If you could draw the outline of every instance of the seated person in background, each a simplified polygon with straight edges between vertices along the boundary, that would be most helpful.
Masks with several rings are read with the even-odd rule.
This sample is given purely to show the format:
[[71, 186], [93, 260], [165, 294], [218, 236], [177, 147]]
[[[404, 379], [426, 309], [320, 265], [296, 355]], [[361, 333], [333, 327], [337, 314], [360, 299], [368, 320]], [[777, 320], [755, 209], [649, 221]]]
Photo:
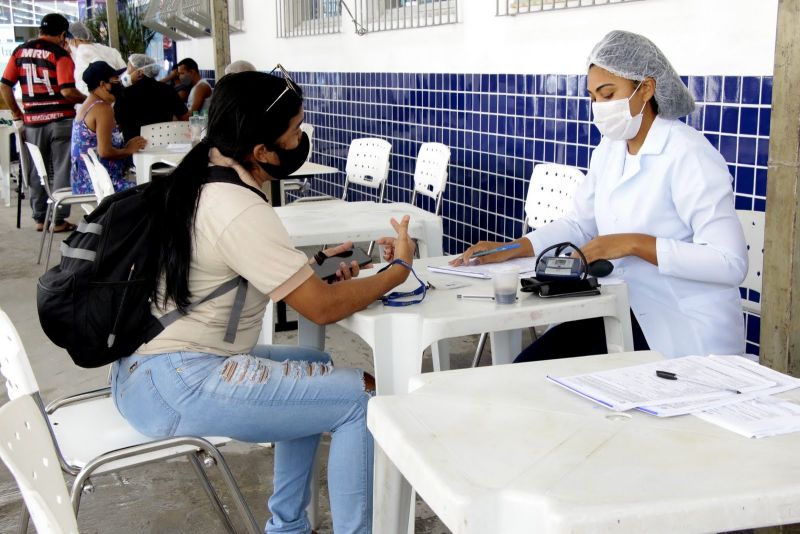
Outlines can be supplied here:
[[175, 91], [167, 85], [156, 81], [155, 78], [160, 71], [160, 66], [154, 59], [142, 54], [132, 54], [129, 59], [126, 73], [121, 76], [122, 83], [125, 87], [122, 93], [122, 97], [114, 104], [114, 112], [116, 121], [120, 128], [126, 141], [139, 136], [141, 126], [176, 120], [188, 120], [188, 110]]
[[[742, 354], [746, 350], [739, 287], [748, 269], [745, 238], [734, 208], [731, 178], [725, 160], [703, 135], [677, 118], [694, 112], [695, 101], [664, 54], [646, 37], [623, 31], [612, 31], [597, 44], [589, 57], [587, 86], [592, 102], [592, 119], [604, 138], [593, 152], [586, 180], [576, 191], [572, 208], [563, 218], [543, 226], [516, 241], [520, 248], [474, 259], [480, 263], [499, 262], [516, 257], [531, 256], [559, 242], [570, 242], [582, 248], [588, 262], [600, 259], [614, 260], [615, 274], [628, 284], [635, 350], [650, 348], [670, 357], [715, 354]], [[563, 323], [552, 328], [518, 356], [517, 362], [606, 353], [605, 334], [601, 318]], [[455, 263], [468, 262], [474, 253], [498, 247], [501, 243], [481, 242], [469, 248]]]
[[168, 85], [177, 93], [181, 101], [185, 104], [187, 103], [190, 87], [184, 85], [179, 81], [178, 68], [176, 64], [167, 76], [158, 81]]
[[108, 171], [116, 192], [129, 188], [134, 184], [125, 180], [124, 174], [126, 158], [144, 148], [146, 141], [140, 137], [134, 137], [126, 145], [115, 122], [112, 105], [123, 89], [118, 76], [124, 69], [116, 70], [103, 61], [91, 63], [83, 73], [83, 79], [90, 91], [89, 96], [80, 108], [73, 123], [71, 153], [71, 181], [73, 193], [85, 194], [94, 192], [89, 174], [81, 155], [86, 154], [88, 149], [95, 148], [101, 162]]
[[212, 88], [210, 84], [200, 76], [198, 64], [192, 58], [186, 58], [178, 63], [178, 73], [181, 84], [190, 87], [187, 104], [191, 115], [195, 112], [207, 113], [210, 104], [212, 92]]
[[83, 73], [91, 62], [102, 61], [108, 63], [114, 70], [125, 68], [125, 63], [118, 50], [95, 42], [88, 28], [82, 22], [72, 22], [69, 27], [69, 31], [72, 36], [67, 41], [75, 66], [74, 76], [76, 81], [76, 88], [83, 94], [88, 96], [90, 91], [82, 78]]
[[232, 74], [236, 73], [253, 71], [257, 71], [256, 67], [251, 63], [247, 61], [243, 60], [237, 60], [228, 65], [225, 69], [224, 74]]

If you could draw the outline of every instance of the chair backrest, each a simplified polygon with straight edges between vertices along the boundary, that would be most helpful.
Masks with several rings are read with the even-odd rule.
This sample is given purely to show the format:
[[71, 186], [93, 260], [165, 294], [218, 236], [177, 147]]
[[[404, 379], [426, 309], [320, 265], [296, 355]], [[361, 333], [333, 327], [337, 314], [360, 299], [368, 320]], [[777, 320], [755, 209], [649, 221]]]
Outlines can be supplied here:
[[141, 126], [140, 135], [148, 141], [147, 148], [155, 148], [165, 146], [172, 143], [191, 143], [191, 133], [188, 121], [172, 121]]
[[306, 160], [306, 162], [310, 161], [313, 151], [313, 140], [314, 126], [305, 122], [300, 125], [300, 130], [307, 134], [309, 141], [309, 151]]
[[585, 177], [582, 171], [574, 167], [559, 164], [541, 163], [534, 166], [529, 186], [525, 205], [526, 223], [531, 228], [537, 228], [563, 216], [570, 207], [575, 191]]
[[[742, 287], [761, 293], [762, 289], [763, 260], [764, 244], [765, 214], [761, 212], [748, 210], [737, 210], [737, 215], [742, 226], [747, 246], [749, 268]], [[743, 308], [748, 312], [760, 315], [761, 311], [760, 297], [758, 302], [754, 302], [747, 298], [742, 299]]]
[[99, 204], [105, 197], [115, 193], [114, 186], [107, 169], [102, 163], [93, 148], [89, 148], [86, 155], [81, 155], [88, 157], [91, 163], [91, 168], [87, 163], [87, 168], [90, 168], [90, 175], [95, 192]]
[[389, 142], [378, 138], [361, 138], [352, 140], [348, 152], [345, 171], [346, 179], [343, 197], [346, 199], [348, 183], [355, 183], [372, 188], [380, 188], [379, 196], [382, 201], [385, 183], [389, 173], [389, 160], [392, 146]]
[[0, 408], [0, 456], [16, 480], [37, 532], [59, 534], [78, 534], [78, 526], [66, 485], [47, 424], [42, 413], [32, 397], [25, 395], [10, 401]]
[[436, 212], [439, 213], [440, 201], [445, 189], [448, 177], [448, 170], [450, 155], [450, 148], [441, 143], [428, 142], [421, 145], [416, 161], [414, 179], [414, 196], [418, 193], [433, 198], [436, 202]]
[[44, 189], [48, 197], [52, 198], [46, 166], [40, 150], [37, 145], [30, 142], [26, 142], [31, 160], [40, 178], [40, 182]]
[[12, 400], [25, 395], [33, 395], [38, 393], [39, 387], [23, 345], [15, 327], [6, 313], [0, 308], [0, 373], [5, 377], [8, 396]]

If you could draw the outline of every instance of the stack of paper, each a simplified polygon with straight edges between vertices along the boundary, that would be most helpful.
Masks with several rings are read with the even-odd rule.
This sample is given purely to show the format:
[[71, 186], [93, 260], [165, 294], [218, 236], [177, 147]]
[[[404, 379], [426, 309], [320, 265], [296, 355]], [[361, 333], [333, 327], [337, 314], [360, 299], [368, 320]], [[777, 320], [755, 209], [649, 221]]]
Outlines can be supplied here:
[[[713, 357], [687, 356], [687, 357], [568, 377], [554, 377], [548, 375], [548, 379], [561, 386], [615, 410], [622, 411], [643, 407], [655, 415], [679, 415], [702, 409], [704, 402], [714, 401], [740, 396], [736, 392], [748, 393], [767, 389], [777, 385], [774, 381], [736, 365], [731, 365], [728, 359], [737, 357]], [[657, 376], [656, 371], [665, 371], [679, 376], [678, 380], [667, 380]], [[661, 405], [688, 406], [682, 410], [670, 409], [670, 413], [662, 413]]]
[[727, 405], [695, 414], [697, 417], [732, 431], [748, 437], [759, 438], [800, 431], [800, 405], [790, 401], [767, 396]]
[[519, 268], [521, 278], [532, 277], [535, 273], [535, 258], [518, 258], [499, 263], [495, 263], [476, 265], [465, 265], [454, 267], [447, 264], [440, 266], [428, 266], [428, 270], [432, 272], [477, 278], [487, 279], [491, 279], [495, 273], [507, 270], [511, 267]]

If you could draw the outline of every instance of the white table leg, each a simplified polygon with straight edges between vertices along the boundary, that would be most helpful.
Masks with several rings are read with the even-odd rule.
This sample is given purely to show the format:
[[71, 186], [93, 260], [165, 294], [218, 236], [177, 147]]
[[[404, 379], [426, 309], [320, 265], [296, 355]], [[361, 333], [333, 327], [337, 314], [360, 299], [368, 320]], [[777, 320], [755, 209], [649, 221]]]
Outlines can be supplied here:
[[298, 318], [298, 345], [300, 346], [314, 348], [320, 350], [324, 350], [325, 346], [325, 326], [317, 324], [300, 315]]
[[413, 504], [413, 494], [411, 486], [383, 452], [376, 442], [375, 447], [374, 486], [373, 491], [373, 534], [395, 534], [408, 532], [413, 526], [408, 512]]
[[373, 345], [375, 376], [378, 395], [403, 394], [408, 392], [408, 383], [410, 378], [421, 373], [422, 351], [416, 342], [421, 336], [419, 319], [412, 315], [377, 321]]
[[522, 330], [517, 329], [498, 332], [490, 332], [490, 338], [492, 357], [492, 364], [497, 365], [511, 363], [520, 353], [522, 349]]
[[450, 368], [450, 362], [449, 345], [447, 340], [442, 340], [431, 345], [431, 352], [433, 369], [435, 372], [449, 370]]
[[631, 323], [629, 302], [627, 296], [627, 286], [621, 284], [619, 285], [612, 285], [604, 287], [604, 292], [609, 292], [615, 295], [616, 299], [616, 315], [604, 317], [604, 323], [608, 353], [617, 352], [629, 352], [634, 350]]

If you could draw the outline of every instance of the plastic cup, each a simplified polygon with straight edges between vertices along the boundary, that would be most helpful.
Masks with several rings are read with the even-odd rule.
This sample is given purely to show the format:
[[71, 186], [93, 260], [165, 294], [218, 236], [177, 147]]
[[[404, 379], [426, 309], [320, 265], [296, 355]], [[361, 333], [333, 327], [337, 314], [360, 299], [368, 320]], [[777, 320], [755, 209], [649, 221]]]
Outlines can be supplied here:
[[519, 270], [511, 267], [497, 272], [493, 275], [493, 284], [495, 304], [512, 304], [516, 302], [517, 296], [517, 292], [519, 285]]

